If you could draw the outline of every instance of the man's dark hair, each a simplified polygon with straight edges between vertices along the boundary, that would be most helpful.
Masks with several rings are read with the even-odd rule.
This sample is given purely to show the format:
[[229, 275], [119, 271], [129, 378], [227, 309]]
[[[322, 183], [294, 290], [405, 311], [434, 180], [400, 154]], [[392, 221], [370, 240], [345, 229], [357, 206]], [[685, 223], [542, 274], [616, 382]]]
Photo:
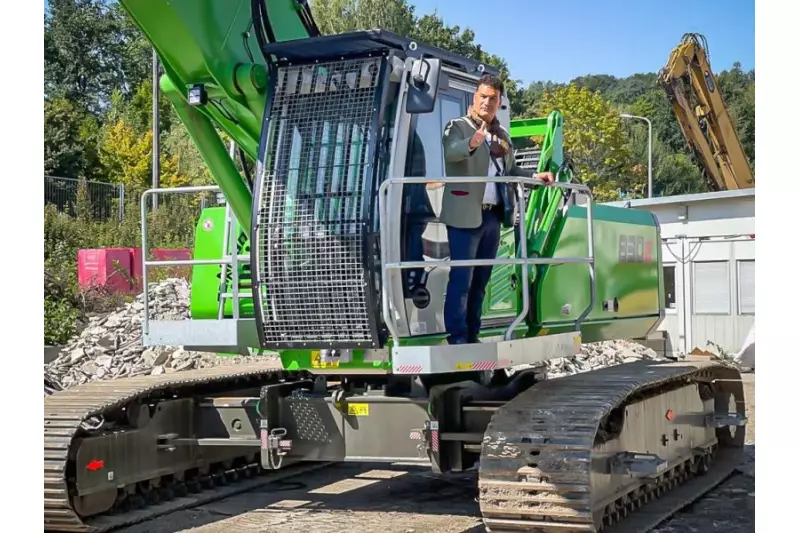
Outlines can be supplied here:
[[485, 85], [490, 87], [500, 92], [501, 96], [504, 94], [504, 85], [501, 79], [494, 75], [488, 74], [484, 74], [479, 81], [478, 86]]

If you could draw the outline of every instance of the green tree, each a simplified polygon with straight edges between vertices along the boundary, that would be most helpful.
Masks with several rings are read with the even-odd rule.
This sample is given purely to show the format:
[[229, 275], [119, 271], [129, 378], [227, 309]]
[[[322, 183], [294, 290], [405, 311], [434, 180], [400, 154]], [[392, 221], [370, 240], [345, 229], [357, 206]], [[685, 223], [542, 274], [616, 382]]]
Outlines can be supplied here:
[[536, 110], [538, 116], [545, 116], [553, 110], [558, 110], [564, 115], [564, 149], [572, 158], [579, 181], [590, 186], [598, 200], [615, 200], [621, 196], [641, 195], [644, 183], [642, 170], [633, 167], [627, 136], [618, 113], [596, 92], [572, 84], [567, 87], [560, 87], [544, 93], [538, 103]]
[[[122, 91], [118, 90], [113, 91], [108, 109], [104, 116], [104, 123], [114, 123], [122, 118], [135, 129], [137, 135], [152, 131], [152, 80], [146, 79], [133, 89], [127, 97]], [[166, 96], [160, 92], [159, 97], [159, 127], [162, 137], [166, 136], [173, 124], [181, 124]]]
[[98, 121], [90, 114], [65, 98], [57, 98], [44, 102], [44, 174], [61, 177], [82, 177], [90, 179], [96, 177], [98, 158], [96, 146], [99, 129]]
[[[101, 164], [100, 151], [104, 136], [105, 124], [115, 124], [118, 119], [112, 107], [129, 109], [130, 98], [144, 100], [144, 96], [135, 93], [134, 89], [149, 90], [149, 85], [143, 87], [142, 82], [149, 73], [149, 46], [143, 36], [116, 2], [104, 0], [51, 0], [46, 6], [44, 21], [44, 46], [45, 50], [44, 87], [45, 94], [44, 109], [45, 128], [44, 132], [45, 174], [67, 177], [105, 180], [105, 170]], [[129, 115], [128, 122], [137, 123]]]
[[659, 160], [659, 164], [655, 166], [653, 181], [654, 185], [654, 196], [669, 196], [707, 192], [708, 188], [700, 170], [692, 158], [682, 153], [668, 153]]
[[653, 125], [654, 136], [661, 140], [668, 147], [671, 152], [680, 152], [688, 155], [692, 155], [678, 122], [671, 104], [666, 95], [659, 87], [658, 91], [654, 90], [650, 91], [636, 99], [629, 108], [629, 112], [640, 116], [644, 116], [650, 119]]
[[127, 94], [140, 83], [149, 70], [149, 65], [144, 58], [144, 51], [149, 49], [140, 31], [134, 27], [125, 13], [116, 3], [103, 0], [50, 0], [46, 8], [44, 23], [44, 47], [45, 57], [44, 80], [46, 99], [64, 97], [79, 107], [99, 116], [108, 103], [112, 91], [116, 88]]
[[[699, 167], [691, 155], [680, 152], [674, 152], [654, 133], [652, 158], [653, 168], [653, 196], [668, 196], [706, 192], [708, 188]], [[628, 121], [626, 124], [630, 141], [629, 146], [636, 171], [643, 173], [646, 177], [648, 158], [648, 134], [646, 125], [638, 121]]]
[[99, 96], [112, 77], [105, 52], [105, 46], [109, 39], [109, 22], [104, 3], [99, 0], [52, 0], [48, 5], [45, 12], [44, 35], [45, 69], [44, 67], [45, 97], [55, 98], [60, 97], [65, 98], [87, 109], [99, 110]]
[[[151, 130], [139, 135], [134, 127], [123, 118], [114, 123], [106, 126], [99, 149], [99, 159], [104, 169], [108, 181], [125, 184], [134, 195], [152, 185], [152, 172], [153, 136]], [[160, 174], [162, 186], [167, 187], [186, 185], [191, 183], [191, 179], [180, 171], [178, 155], [162, 150], [160, 154]]]
[[[182, 176], [185, 181], [194, 185], [210, 185], [214, 183], [212, 176], [190, 136], [182, 124], [178, 123], [171, 128], [164, 140], [162, 148], [174, 158], [176, 174]], [[254, 167], [251, 162], [248, 168], [252, 171]]]
[[517, 96], [518, 105], [512, 104], [512, 117], [520, 116], [526, 118], [535, 117], [538, 113], [538, 105], [540, 101], [545, 93], [552, 92], [559, 88], [565, 87], [568, 85], [555, 83], [550, 81], [547, 82], [537, 81], [531, 83], [527, 88], [520, 90]]
[[143, 135], [139, 135], [131, 124], [120, 118], [117, 122], [106, 125], [102, 140], [99, 149], [99, 159], [105, 170], [108, 181], [124, 184], [140, 190], [146, 187], [151, 181], [152, 133], [148, 132]]
[[755, 83], [751, 82], [742, 95], [738, 103], [734, 120], [737, 125], [737, 132], [743, 146], [743, 148], [748, 157], [752, 167], [755, 168], [755, 131], [756, 127], [755, 120]]
[[740, 62], [735, 62], [730, 71], [721, 71], [717, 77], [718, 84], [739, 138], [743, 148], [751, 164], [755, 164], [755, 71], [743, 72]]
[[139, 28], [134, 23], [127, 11], [115, 0], [108, 0], [110, 14], [114, 22], [113, 42], [108, 43], [109, 53], [119, 60], [118, 72], [122, 82], [122, 89], [124, 94], [129, 94], [144, 82], [152, 82], [152, 47]]
[[585, 88], [591, 92], [596, 92], [605, 95], [615, 87], [618, 82], [617, 78], [610, 75], [601, 74], [599, 75], [592, 75], [580, 76], [570, 81], [570, 83], [581, 89]]
[[413, 7], [405, 0], [311, 0], [311, 6], [315, 21], [323, 34], [337, 34], [352, 31], [380, 28], [403, 35], [410, 35], [413, 31], [415, 20]]

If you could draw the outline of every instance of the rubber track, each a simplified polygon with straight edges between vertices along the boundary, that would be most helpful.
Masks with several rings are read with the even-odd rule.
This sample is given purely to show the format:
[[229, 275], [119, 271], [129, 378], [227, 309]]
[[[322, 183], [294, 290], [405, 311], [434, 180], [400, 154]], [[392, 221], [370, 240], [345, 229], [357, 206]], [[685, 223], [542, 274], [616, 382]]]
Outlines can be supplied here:
[[[675, 381], [696, 380], [706, 382], [718, 379], [735, 381], [741, 379], [737, 369], [715, 362], [688, 362], [646, 362], [625, 364], [541, 382], [513, 399], [494, 415], [484, 435], [479, 472], [479, 502], [485, 525], [491, 532], [532, 531], [549, 533], [646, 531], [721, 482], [733, 470], [742, 451], [744, 427], [735, 439], [719, 439], [720, 453], [711, 465], [719, 465], [704, 476], [694, 477], [680, 464], [671, 466], [654, 489], [651, 484], [633, 491], [628, 488], [609, 502], [594, 502], [591, 471], [594, 459], [594, 441], [603, 418], [633, 394], [646, 388], [662, 386]], [[733, 393], [739, 410], [743, 415], [743, 394], [740, 383]], [[663, 493], [673, 498], [657, 500]]]
[[[273, 364], [260, 362], [247, 364], [225, 366], [154, 376], [143, 376], [105, 381], [95, 381], [56, 393], [45, 398], [44, 403], [44, 529], [48, 531], [91, 532], [109, 529], [105, 527], [94, 528], [91, 523], [85, 523], [74, 510], [70, 500], [71, 493], [67, 476], [69, 456], [73, 440], [79, 433], [82, 423], [89, 418], [119, 409], [136, 400], [158, 395], [167, 391], [190, 397], [196, 388], [212, 385], [221, 385], [223, 390], [228, 389], [239, 380], [267, 380], [285, 372]], [[128, 522], [114, 525], [118, 527]]]

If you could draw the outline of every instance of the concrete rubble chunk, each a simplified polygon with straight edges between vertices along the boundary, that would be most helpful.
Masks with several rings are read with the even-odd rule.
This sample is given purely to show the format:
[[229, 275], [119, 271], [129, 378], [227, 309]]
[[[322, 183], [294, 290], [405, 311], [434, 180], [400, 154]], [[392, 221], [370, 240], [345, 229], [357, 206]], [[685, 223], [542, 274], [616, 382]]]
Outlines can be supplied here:
[[[84, 330], [65, 344], [57, 358], [44, 366], [45, 384], [45, 397], [55, 391], [74, 387], [91, 381], [179, 372], [192, 369], [249, 362], [274, 360], [277, 356], [243, 356], [221, 357], [214, 353], [188, 351], [179, 346], [167, 347], [145, 347], [142, 343], [142, 317], [144, 310], [142, 293], [134, 301], [121, 306], [113, 312], [103, 316], [93, 316]], [[149, 285], [150, 314], [151, 320], [183, 320], [189, 318], [190, 295], [190, 283], [183, 279], [172, 278]]]
[[[145, 365], [150, 367], [154, 366], [155, 361], [156, 357], [156, 353], [151, 349], [146, 349], [141, 353], [141, 357], [142, 361]], [[126, 350], [125, 355], [125, 359], [133, 359], [132, 354], [127, 351]]]
[[[84, 351], [83, 347], [76, 347], [71, 350], [69, 354], [66, 358], [69, 364], [74, 364], [82, 360], [86, 355], [85, 351]], [[64, 357], [63, 356], [64, 352], [62, 350], [60, 358]]]

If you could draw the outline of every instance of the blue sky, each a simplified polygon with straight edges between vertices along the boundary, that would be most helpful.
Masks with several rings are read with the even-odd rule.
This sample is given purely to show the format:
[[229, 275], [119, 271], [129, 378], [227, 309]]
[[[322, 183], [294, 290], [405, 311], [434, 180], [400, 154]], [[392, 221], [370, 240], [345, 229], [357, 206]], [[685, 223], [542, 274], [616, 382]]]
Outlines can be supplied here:
[[657, 72], [664, 64], [684, 33], [694, 32], [706, 35], [715, 73], [729, 68], [738, 60], [746, 71], [755, 67], [755, 29], [754, 0], [546, 0], [409, 0], [418, 16], [436, 11], [448, 24], [471, 28], [486, 51], [504, 57], [509, 64], [513, 78], [522, 80], [525, 85], [533, 81], [547, 81], [566, 82], [578, 76], [589, 74], [607, 74], [622, 77], [641, 72]]
[[447, 24], [471, 28], [486, 51], [504, 57], [509, 64], [512, 76], [526, 84], [537, 80], [564, 82], [583, 74], [609, 74], [622, 78], [638, 72], [657, 72], [664, 64], [684, 33], [703, 33], [707, 38], [712, 67], [715, 73], [729, 68], [738, 60], [746, 71], [755, 67], [754, 0], [550, 0], [543, 2], [535, 0], [410, 0], [418, 16], [437, 11]]

